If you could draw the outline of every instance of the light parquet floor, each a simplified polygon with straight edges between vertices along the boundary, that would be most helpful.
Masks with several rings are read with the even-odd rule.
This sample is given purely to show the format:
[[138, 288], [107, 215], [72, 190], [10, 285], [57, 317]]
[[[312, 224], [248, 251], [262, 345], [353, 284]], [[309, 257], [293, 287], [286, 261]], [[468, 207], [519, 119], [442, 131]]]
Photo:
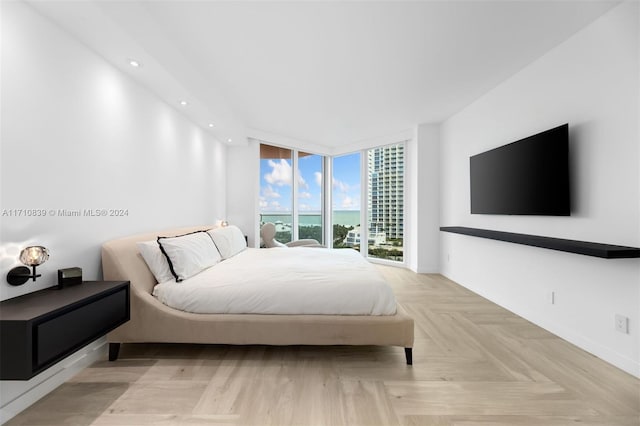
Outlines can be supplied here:
[[415, 320], [414, 366], [405, 366], [403, 348], [379, 347], [290, 347], [198, 345], [123, 345], [120, 359], [114, 363], [105, 361], [94, 364], [11, 420], [7, 425], [127, 425], [457, 425], [461, 426], [520, 425], [640, 425], [640, 381], [439, 275], [419, 275], [403, 269], [379, 266], [382, 272], [392, 284], [398, 299]]

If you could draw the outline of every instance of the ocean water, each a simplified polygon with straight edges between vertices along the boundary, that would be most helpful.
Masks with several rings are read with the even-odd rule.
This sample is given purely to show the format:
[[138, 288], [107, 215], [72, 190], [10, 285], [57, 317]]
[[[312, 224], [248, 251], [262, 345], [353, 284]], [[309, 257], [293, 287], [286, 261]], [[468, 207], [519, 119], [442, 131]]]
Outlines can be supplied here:
[[[360, 224], [360, 211], [335, 210], [337, 211], [333, 211], [333, 223], [346, 226], [355, 226]], [[316, 212], [314, 213], [299, 213], [299, 221], [301, 226], [321, 226], [321, 215]], [[285, 224], [291, 224], [291, 214], [273, 214], [265, 213], [261, 215], [261, 222], [281, 222]]]

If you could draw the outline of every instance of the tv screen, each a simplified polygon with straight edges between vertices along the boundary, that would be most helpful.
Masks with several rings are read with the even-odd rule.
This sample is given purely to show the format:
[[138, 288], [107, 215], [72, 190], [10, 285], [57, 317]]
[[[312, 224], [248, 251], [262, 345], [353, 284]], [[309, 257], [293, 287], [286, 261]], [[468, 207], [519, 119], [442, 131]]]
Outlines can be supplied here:
[[470, 157], [471, 214], [528, 215], [570, 216], [568, 123], [560, 126], [474, 156]]

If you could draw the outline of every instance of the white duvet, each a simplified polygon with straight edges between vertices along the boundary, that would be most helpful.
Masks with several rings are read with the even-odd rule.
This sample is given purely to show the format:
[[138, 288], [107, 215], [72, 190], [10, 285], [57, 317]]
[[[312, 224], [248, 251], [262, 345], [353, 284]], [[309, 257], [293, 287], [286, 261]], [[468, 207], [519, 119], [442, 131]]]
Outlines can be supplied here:
[[173, 308], [193, 313], [258, 314], [316, 314], [339, 315], [393, 315], [396, 311], [396, 302], [392, 290], [377, 270], [358, 253], [349, 249], [336, 250], [317, 248], [275, 248], [271, 249], [248, 249], [190, 278], [178, 283], [174, 281], [162, 283], [155, 286], [153, 293], [161, 302]]

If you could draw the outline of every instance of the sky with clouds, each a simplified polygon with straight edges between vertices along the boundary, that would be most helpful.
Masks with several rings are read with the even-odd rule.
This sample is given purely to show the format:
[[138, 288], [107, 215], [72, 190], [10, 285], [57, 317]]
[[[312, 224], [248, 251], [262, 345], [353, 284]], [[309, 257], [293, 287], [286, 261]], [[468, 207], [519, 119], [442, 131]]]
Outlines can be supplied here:
[[[293, 174], [290, 160], [284, 159], [261, 159], [260, 166], [261, 183], [260, 188], [260, 209], [261, 213], [292, 212], [292, 186]], [[334, 174], [332, 178], [333, 186], [333, 210], [360, 210], [360, 152], [333, 158], [333, 164]], [[298, 183], [298, 203], [300, 212], [320, 212], [321, 208], [322, 172], [322, 157], [317, 155], [310, 155], [299, 158]]]

